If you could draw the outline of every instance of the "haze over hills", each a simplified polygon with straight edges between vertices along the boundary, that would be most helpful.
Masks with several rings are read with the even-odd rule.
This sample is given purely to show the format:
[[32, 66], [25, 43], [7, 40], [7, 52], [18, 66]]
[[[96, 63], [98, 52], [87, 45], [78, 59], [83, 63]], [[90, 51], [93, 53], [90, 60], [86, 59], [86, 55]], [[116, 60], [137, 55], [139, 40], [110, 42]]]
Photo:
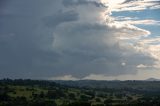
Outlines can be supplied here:
[[150, 78], [146, 79], [146, 81], [160, 81], [160, 79], [153, 78]]
[[[75, 87], [79, 87], [81, 88], [85, 87], [89, 88], [87, 87], [92, 88], [115, 88], [119, 89], [124, 88], [129, 88], [140, 89], [144, 88], [142, 89], [147, 89], [153, 90], [152, 88], [154, 87], [152, 86], [157, 86], [157, 84], [160, 84], [160, 81], [156, 80], [157, 81], [153, 80], [128, 80], [124, 81], [116, 80], [109, 81], [105, 80], [82, 80], [72, 81], [56, 80], [58, 81], [54, 81], [54, 82], [64, 85]], [[156, 89], [156, 90], [160, 89], [159, 87], [157, 88]]]

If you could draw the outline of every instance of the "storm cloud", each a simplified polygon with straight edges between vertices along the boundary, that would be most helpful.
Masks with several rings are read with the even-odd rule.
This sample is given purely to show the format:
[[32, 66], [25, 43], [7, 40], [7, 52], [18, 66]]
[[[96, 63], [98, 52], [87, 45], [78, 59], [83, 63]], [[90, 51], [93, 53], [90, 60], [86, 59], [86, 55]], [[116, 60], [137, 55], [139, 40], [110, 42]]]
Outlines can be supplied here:
[[103, 4], [94, 0], [28, 0], [24, 0], [8, 1], [2, 0], [2, 2], [5, 6], [0, 5], [1, 10], [0, 11], [0, 78], [8, 77], [11, 78], [50, 78], [56, 76], [60, 76], [71, 75], [77, 78], [82, 78], [90, 75], [91, 74], [103, 74], [107, 76], [115, 76], [123, 74], [135, 74], [137, 71], [137, 66], [141, 64], [153, 66], [158, 60], [154, 58], [149, 54], [136, 50], [133, 45], [129, 45], [128, 42], [117, 39], [124, 37], [128, 39], [141, 36], [145, 36], [151, 33], [143, 29], [130, 25], [123, 25], [119, 27], [115, 25], [109, 25], [108, 20], [103, 13], [108, 10]]

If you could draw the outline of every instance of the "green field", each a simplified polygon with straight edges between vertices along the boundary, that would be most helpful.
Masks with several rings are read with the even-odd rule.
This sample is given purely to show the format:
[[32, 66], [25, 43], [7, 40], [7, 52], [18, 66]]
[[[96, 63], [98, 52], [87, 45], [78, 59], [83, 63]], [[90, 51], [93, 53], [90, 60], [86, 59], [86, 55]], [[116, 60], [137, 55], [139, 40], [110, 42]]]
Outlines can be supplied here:
[[145, 81], [55, 81], [57, 82], [50, 81], [28, 80], [20, 80], [22, 79], [17, 80], [3, 79], [5, 80], [0, 80], [0, 106], [160, 106], [160, 82], [156, 81], [151, 82]]

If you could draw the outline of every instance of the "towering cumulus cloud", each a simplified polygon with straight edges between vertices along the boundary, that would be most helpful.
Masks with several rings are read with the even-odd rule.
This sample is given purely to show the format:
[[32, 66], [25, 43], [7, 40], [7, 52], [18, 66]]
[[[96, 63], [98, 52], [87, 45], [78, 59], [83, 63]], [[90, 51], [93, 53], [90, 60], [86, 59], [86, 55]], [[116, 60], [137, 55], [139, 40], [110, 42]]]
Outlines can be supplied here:
[[38, 78], [61, 79], [69, 79], [73, 80], [80, 79], [106, 79], [111, 77], [127, 75], [136, 75], [137, 71], [149, 70], [155, 70], [159, 69], [160, 60], [159, 57], [160, 47], [158, 43], [154, 43], [160, 41], [160, 37], [151, 37], [151, 31], [147, 30], [142, 26], [152, 25], [156, 26], [160, 25], [160, 21], [153, 19], [142, 19], [137, 14], [137, 17], [119, 15], [118, 13], [131, 11], [133, 12], [149, 10], [159, 10], [160, 6], [158, 0], [44, 0], [24, 0], [8, 1], [2, 0], [3, 6], [0, 7], [0, 47], [0, 77], [23, 78]]

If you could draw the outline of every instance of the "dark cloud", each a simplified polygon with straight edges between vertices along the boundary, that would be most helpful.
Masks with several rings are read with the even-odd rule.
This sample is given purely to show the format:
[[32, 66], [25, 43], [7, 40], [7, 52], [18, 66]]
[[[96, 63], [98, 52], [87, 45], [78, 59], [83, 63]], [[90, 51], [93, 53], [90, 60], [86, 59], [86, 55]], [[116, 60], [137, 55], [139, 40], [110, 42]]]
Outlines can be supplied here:
[[0, 7], [1, 9], [6, 6], [7, 2], [9, 2], [9, 0], [1, 0], [0, 3]]
[[[149, 56], [145, 55], [136, 52], [131, 48], [121, 47], [120, 42], [115, 39], [115, 34], [118, 32], [123, 33], [123, 30], [117, 28], [113, 28], [105, 25], [98, 21], [101, 4], [97, 2], [92, 1], [80, 0], [75, 1], [71, 0], [33, 0], [18, 0], [14, 1], [8, 1], [6, 5], [2, 7], [2, 11], [0, 11], [0, 67], [0, 77], [23, 78], [43, 78], [55, 76], [60, 75], [72, 75], [78, 77], [83, 77], [93, 73], [94, 74], [117, 75], [121, 74], [136, 73], [136, 66], [140, 64], [152, 65], [155, 60]], [[126, 66], [122, 66], [122, 62], [126, 62]], [[94, 13], [92, 9], [96, 10]], [[92, 6], [88, 6], [89, 3]], [[76, 5], [81, 7], [76, 7]]]
[[[12, 78], [21, 77], [33, 77], [37, 75], [45, 70], [52, 70], [53, 68], [54, 67], [50, 65], [57, 61], [59, 55], [54, 51], [51, 48], [53, 40], [53, 31], [44, 25], [43, 18], [46, 17], [45, 14], [48, 16], [49, 15], [53, 14], [54, 11], [58, 11], [59, 7], [60, 2], [56, 1], [48, 0], [47, 1], [39, 0], [32, 1], [32, 0], [27, 1], [23, 0], [19, 0], [17, 1], [12, 1], [8, 2], [6, 7], [3, 7], [3, 11], [0, 12], [4, 15], [0, 15], [0, 23], [1, 21], [0, 30], [0, 59], [0, 73], [1, 77], [14, 77]], [[46, 11], [49, 9], [45, 9], [49, 6], [52, 7], [52, 12], [51, 12]], [[59, 17], [57, 17], [57, 20], [62, 17], [62, 15]], [[31, 74], [28, 73], [33, 73]]]
[[72, 0], [66, 1], [68, 0], [63, 0], [63, 2], [62, 2], [64, 6], [68, 7], [69, 6], [85, 5], [90, 5], [88, 4], [95, 5], [97, 7], [103, 7], [105, 6], [101, 3], [97, 1], [81, 0]]
[[78, 20], [78, 13], [76, 13], [76, 12], [72, 10], [72, 11], [63, 12], [62, 10], [58, 10], [60, 11], [56, 12], [56, 14], [54, 14], [51, 16], [46, 17], [45, 16], [44, 21], [48, 27], [54, 27], [60, 24], [61, 23], [65, 22], [74, 21]]

